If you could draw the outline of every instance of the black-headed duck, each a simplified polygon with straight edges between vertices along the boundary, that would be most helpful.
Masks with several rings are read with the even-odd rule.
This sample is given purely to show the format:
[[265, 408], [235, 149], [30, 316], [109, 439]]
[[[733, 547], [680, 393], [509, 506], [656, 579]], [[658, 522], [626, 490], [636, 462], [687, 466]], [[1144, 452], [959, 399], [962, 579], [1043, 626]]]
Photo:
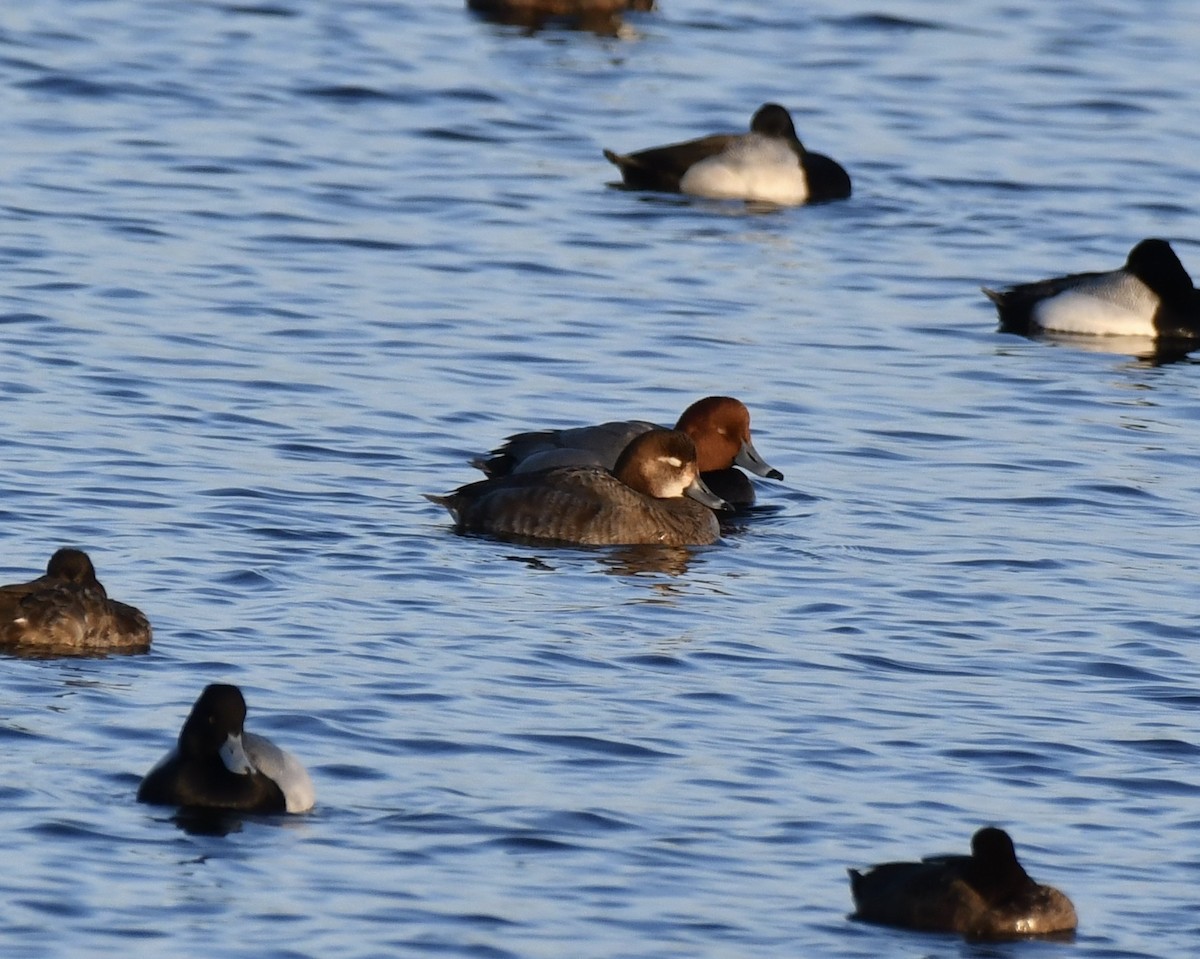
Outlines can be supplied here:
[[792, 119], [785, 107], [768, 102], [754, 114], [748, 134], [724, 133], [621, 155], [606, 149], [603, 155], [620, 169], [625, 188], [675, 192], [716, 199], [732, 199], [787, 205], [822, 202], [850, 197], [852, 184], [846, 170], [830, 157], [807, 150], [797, 137]]
[[315, 789], [301, 762], [266, 738], [244, 730], [246, 703], [240, 689], [235, 685], [213, 684], [206, 687], [193, 706], [179, 734], [177, 745], [160, 760], [143, 779], [136, 795], [139, 802], [201, 809], [249, 812], [307, 812], [315, 803]]
[[998, 309], [1001, 330], [1029, 336], [1042, 332], [1102, 336], [1126, 336], [1156, 339], [1192, 339], [1200, 337], [1200, 294], [1168, 242], [1150, 237], [1134, 245], [1123, 267], [1112, 271], [1071, 274], [997, 290], [982, 288]]

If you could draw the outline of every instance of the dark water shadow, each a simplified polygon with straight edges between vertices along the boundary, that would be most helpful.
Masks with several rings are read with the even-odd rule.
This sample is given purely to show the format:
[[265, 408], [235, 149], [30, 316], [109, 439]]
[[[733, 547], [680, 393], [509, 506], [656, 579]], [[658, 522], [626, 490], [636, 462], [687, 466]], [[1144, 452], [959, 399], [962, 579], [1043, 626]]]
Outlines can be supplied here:
[[654, 574], [678, 577], [687, 574], [694, 556], [692, 550], [686, 547], [676, 547], [641, 545], [614, 548], [600, 557], [601, 565], [607, 567], [607, 572], [613, 575], [631, 576]]
[[[680, 547], [649, 545], [607, 546], [583, 546], [576, 544], [550, 545], [554, 554], [571, 557], [572, 561], [577, 560], [581, 552], [591, 556], [612, 575], [633, 576], [652, 574], [680, 577], [687, 573], [699, 547]], [[504, 558], [537, 571], [552, 572], [559, 568], [552, 555], [542, 551], [548, 547], [545, 541], [506, 536], [500, 541], [517, 545], [529, 546], [538, 550], [536, 555], [509, 554]], [[483, 534], [458, 532], [458, 535], [474, 538], [485, 538]]]
[[187, 835], [223, 837], [241, 832], [247, 823], [287, 827], [304, 821], [307, 817], [278, 813], [248, 813], [231, 810], [211, 809], [195, 807], [180, 807], [162, 821], [169, 821]]

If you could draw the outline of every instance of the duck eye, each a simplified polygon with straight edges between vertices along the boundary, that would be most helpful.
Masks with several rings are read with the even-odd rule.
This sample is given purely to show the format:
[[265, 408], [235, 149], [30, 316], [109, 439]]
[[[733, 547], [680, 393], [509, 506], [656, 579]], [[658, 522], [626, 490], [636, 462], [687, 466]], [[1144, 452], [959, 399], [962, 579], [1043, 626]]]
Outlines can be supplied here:
[[672, 457], [666, 457], [665, 460], [669, 465], [675, 468], [680, 468], [683, 464], [679, 458], [671, 456]]

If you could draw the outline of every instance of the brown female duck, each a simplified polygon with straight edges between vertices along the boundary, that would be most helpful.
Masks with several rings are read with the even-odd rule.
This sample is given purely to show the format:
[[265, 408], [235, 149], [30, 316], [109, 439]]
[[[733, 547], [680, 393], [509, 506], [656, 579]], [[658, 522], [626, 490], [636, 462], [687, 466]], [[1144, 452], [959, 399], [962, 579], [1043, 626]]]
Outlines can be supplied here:
[[152, 635], [150, 624], [140, 610], [110, 598], [98, 580], [91, 559], [84, 551], [63, 547], [52, 555], [44, 575], [29, 582], [0, 587], [0, 646], [69, 651], [142, 651], [149, 647]]
[[719, 537], [719, 525], [712, 509], [727, 508], [725, 503], [709, 491], [700, 478], [694, 441], [682, 431], [653, 429], [636, 436], [621, 454], [611, 472], [599, 466], [564, 466], [503, 476], [469, 484], [447, 495], [426, 497], [448, 509], [460, 530], [510, 537], [590, 545], [661, 544], [675, 546], [713, 544]]
[[921, 930], [955, 932], [974, 938], [1012, 938], [1069, 933], [1077, 927], [1076, 913], [1070, 900], [1060, 891], [1033, 881], [1018, 861], [1011, 837], [1003, 830], [992, 826], [979, 829], [972, 838], [970, 855], [936, 856], [916, 862], [895, 862], [878, 865], [864, 873], [849, 869], [857, 919]]

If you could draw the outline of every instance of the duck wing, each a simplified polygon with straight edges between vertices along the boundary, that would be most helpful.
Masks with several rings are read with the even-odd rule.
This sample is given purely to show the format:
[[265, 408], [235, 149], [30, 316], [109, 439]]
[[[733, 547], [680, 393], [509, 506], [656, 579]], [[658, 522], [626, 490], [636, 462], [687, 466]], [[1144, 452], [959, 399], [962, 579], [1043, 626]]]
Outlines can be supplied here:
[[604, 150], [605, 157], [619, 168], [625, 186], [630, 189], [640, 189], [670, 192], [679, 192], [681, 179], [690, 167], [700, 161], [721, 153], [742, 135], [736, 134], [715, 134], [703, 138], [647, 149], [627, 154], [618, 154], [610, 150]]

